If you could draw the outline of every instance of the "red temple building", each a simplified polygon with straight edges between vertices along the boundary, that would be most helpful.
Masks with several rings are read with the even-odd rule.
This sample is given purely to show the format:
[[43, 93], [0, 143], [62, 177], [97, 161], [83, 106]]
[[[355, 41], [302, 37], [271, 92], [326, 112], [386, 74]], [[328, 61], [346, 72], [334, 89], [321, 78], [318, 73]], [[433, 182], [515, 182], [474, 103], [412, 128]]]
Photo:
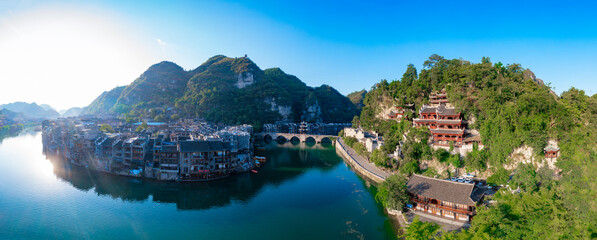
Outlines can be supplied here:
[[548, 146], [544, 148], [545, 154], [545, 158], [557, 158], [558, 156], [559, 148], [555, 147], [551, 145]]
[[435, 92], [430, 95], [430, 100], [433, 105], [423, 105], [419, 112], [419, 118], [412, 119], [415, 127], [428, 126], [433, 136], [433, 146], [449, 146], [451, 141], [453, 142], [455, 147], [459, 147], [463, 145], [471, 145], [475, 142], [480, 143], [480, 137], [465, 131], [467, 122], [462, 119], [462, 114], [454, 109], [456, 108], [446, 106], [448, 102], [445, 90], [439, 92]]
[[428, 106], [424, 105], [419, 112], [420, 117], [413, 120], [415, 126], [418, 127], [425, 126], [429, 127], [433, 136], [433, 145], [443, 145], [448, 146], [450, 141], [454, 141], [455, 145], [461, 145], [464, 139], [465, 126], [460, 113], [453, 108], [448, 108], [443, 104], [437, 107]]
[[469, 222], [476, 213], [476, 203], [480, 201], [484, 195], [484, 191], [480, 188], [476, 188], [474, 183], [463, 183], [447, 180], [433, 178], [415, 174], [407, 181], [407, 190], [411, 203], [406, 206], [416, 212], [421, 212], [443, 218], [458, 221]]

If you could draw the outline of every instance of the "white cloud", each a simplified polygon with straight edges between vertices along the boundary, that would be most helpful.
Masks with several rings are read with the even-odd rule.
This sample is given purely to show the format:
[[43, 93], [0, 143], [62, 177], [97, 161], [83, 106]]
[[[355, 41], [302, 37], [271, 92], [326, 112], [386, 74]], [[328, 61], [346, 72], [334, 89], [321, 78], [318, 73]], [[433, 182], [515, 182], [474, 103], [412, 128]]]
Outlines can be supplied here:
[[159, 39], [156, 39], [157, 43], [161, 46], [165, 46], [167, 43], [166, 42], [161, 40], [162, 39], [157, 38]]

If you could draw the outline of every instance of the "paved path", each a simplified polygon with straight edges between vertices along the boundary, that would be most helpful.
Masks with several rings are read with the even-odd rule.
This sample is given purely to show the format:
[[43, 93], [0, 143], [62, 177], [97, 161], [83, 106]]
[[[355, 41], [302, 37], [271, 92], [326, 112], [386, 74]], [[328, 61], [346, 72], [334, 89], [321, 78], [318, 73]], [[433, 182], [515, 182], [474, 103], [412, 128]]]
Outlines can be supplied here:
[[409, 210], [409, 211], [404, 214], [406, 218], [409, 223], [414, 219], [415, 215], [419, 216], [420, 221], [425, 222], [431, 222], [436, 223], [441, 226], [443, 230], [448, 231], [453, 231], [470, 228], [470, 224], [468, 223], [451, 220], [435, 216], [425, 213], [418, 211]]
[[355, 152], [352, 148], [348, 146], [343, 142], [342, 138], [338, 138], [338, 143], [340, 143], [340, 147], [343, 147], [350, 156], [351, 157], [361, 166], [366, 170], [375, 175], [383, 179], [385, 179], [391, 175], [390, 173], [384, 171], [377, 167], [372, 163]]

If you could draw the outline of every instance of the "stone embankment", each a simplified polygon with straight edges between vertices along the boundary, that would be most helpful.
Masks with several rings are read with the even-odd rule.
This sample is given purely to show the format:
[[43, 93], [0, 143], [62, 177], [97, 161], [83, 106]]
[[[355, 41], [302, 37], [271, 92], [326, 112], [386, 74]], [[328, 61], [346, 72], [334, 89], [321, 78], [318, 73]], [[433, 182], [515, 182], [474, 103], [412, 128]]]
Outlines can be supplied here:
[[342, 138], [338, 138], [336, 149], [337, 153], [346, 160], [347, 163], [361, 175], [372, 181], [376, 183], [380, 183], [384, 181], [390, 174], [390, 173], [383, 171], [370, 162], [366, 159], [356, 153], [353, 149], [348, 146], [343, 142]]

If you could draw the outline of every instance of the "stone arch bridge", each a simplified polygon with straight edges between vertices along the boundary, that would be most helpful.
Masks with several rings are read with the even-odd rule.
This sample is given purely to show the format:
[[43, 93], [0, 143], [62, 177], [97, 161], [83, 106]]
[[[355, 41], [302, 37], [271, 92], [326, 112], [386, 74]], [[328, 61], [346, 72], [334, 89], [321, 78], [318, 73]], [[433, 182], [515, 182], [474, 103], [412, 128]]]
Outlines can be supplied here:
[[284, 133], [277, 133], [268, 132], [264, 133], [259, 133], [255, 134], [255, 136], [262, 139], [271, 138], [272, 140], [276, 140], [283, 139], [284, 141], [288, 141], [299, 140], [300, 142], [315, 141], [316, 143], [320, 143], [323, 141], [328, 141], [328, 140], [333, 143], [335, 143], [337, 136], [329, 135], [302, 134]]

